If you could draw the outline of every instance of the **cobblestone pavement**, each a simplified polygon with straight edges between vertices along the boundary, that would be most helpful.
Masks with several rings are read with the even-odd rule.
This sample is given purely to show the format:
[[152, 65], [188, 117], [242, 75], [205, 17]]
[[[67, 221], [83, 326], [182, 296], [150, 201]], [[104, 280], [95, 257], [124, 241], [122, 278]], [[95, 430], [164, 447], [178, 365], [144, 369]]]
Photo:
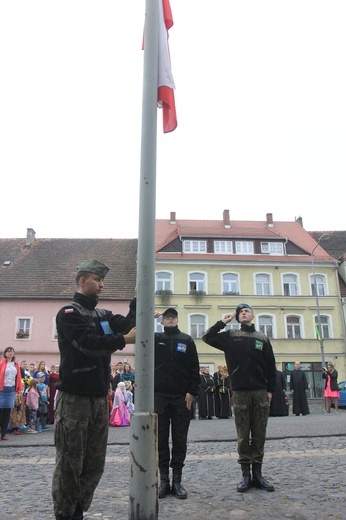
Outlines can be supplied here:
[[[270, 418], [268, 430], [271, 434], [266, 443], [263, 475], [275, 485], [275, 493], [268, 493], [254, 488], [245, 493], [238, 493], [235, 488], [241, 477], [237, 458], [233, 419], [221, 421], [191, 421], [186, 465], [183, 474], [183, 483], [188, 492], [188, 500], [178, 500], [172, 496], [159, 500], [159, 520], [174, 520], [184, 518], [195, 520], [205, 517], [214, 520], [243, 520], [255, 517], [268, 520], [308, 520], [317, 518], [328, 518], [334, 520], [346, 520], [346, 464], [346, 410], [336, 414], [301, 417]], [[9, 444], [0, 443], [1, 498], [0, 509], [0, 518], [8, 520], [53, 520], [51, 494], [51, 481], [55, 454], [52, 431], [34, 436], [23, 435], [10, 439]], [[128, 518], [129, 472], [129, 429], [111, 429], [105, 472], [100, 484], [96, 491], [92, 506], [85, 516], [85, 520], [119, 520]]]

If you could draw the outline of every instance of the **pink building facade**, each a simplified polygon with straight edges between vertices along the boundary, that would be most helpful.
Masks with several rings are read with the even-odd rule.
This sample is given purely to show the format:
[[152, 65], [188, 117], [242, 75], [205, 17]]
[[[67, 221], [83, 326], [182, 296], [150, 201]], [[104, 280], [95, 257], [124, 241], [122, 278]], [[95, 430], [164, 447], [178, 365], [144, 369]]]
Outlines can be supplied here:
[[[27, 360], [28, 364], [33, 363], [37, 366], [40, 361], [45, 361], [48, 370], [51, 365], [59, 363], [60, 359], [55, 321], [55, 317], [60, 308], [69, 303], [65, 300], [43, 301], [36, 301], [32, 300], [22, 301], [8, 301], [0, 306], [0, 321], [1, 325], [0, 338], [0, 348], [1, 356], [6, 347], [11, 346], [15, 349], [17, 361]], [[112, 362], [127, 361], [133, 368], [135, 364], [135, 345], [127, 345], [124, 350], [112, 354]], [[100, 300], [99, 307], [112, 311], [115, 314], [127, 315], [129, 308], [129, 302], [104, 301]]]
[[[47, 367], [60, 362], [55, 320], [57, 312], [71, 301], [76, 290], [76, 278], [77, 266], [85, 259], [97, 259], [109, 266], [109, 272], [106, 277], [100, 300], [99, 307], [109, 310], [116, 314], [128, 315], [129, 305], [136, 292], [137, 262], [137, 239], [37, 239], [33, 228], [28, 228], [26, 239], [0, 239], [0, 358], [8, 345], [15, 349], [17, 361], [26, 361], [37, 366], [40, 361], [45, 361]], [[133, 368], [135, 361], [135, 345], [128, 345], [124, 350], [114, 354], [112, 361], [128, 361]]]
[[[65, 300], [43, 301], [25, 300], [27, 301], [7, 301], [5, 305], [0, 305], [1, 341], [2, 352], [8, 346], [14, 347], [16, 354], [16, 360], [20, 362], [24, 360], [37, 366], [40, 361], [45, 361], [47, 368], [58, 363], [60, 359], [58, 340], [56, 332], [55, 317], [60, 308], [69, 303]], [[135, 364], [135, 345], [127, 345], [124, 350], [114, 353], [112, 357], [112, 362], [127, 361], [133, 368]], [[126, 315], [129, 310], [129, 302], [101, 301], [98, 306], [109, 310], [116, 314]]]

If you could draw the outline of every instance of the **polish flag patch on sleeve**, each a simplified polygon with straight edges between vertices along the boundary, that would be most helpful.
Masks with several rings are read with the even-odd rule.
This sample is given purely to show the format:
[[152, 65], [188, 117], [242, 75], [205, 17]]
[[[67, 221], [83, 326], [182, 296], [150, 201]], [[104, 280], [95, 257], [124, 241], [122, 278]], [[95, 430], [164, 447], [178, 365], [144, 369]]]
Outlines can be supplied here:
[[72, 308], [67, 308], [69, 309], [65, 309], [65, 314], [73, 313], [74, 311], [74, 309]]

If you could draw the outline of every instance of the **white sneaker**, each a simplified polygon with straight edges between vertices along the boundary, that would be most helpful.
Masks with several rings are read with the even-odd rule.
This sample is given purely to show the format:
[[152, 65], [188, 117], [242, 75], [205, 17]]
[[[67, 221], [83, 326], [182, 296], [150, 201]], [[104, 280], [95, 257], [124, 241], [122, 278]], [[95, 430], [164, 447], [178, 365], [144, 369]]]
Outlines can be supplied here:
[[27, 431], [28, 434], [36, 434], [39, 433], [35, 430], [28, 428]]

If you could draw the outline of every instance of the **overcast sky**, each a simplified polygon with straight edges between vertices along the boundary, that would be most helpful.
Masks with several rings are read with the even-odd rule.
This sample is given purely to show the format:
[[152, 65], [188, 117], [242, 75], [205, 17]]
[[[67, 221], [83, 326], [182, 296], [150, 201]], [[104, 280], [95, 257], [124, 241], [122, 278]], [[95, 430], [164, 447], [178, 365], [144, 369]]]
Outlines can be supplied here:
[[[158, 109], [156, 218], [167, 218], [174, 210], [178, 219], [222, 219], [223, 209], [229, 209], [231, 220], [264, 220], [267, 212], [273, 213], [274, 220], [291, 221], [301, 215], [306, 230], [345, 230], [346, 114], [346, 0], [170, 0], [174, 21], [169, 40], [174, 80], [178, 123], [176, 131], [163, 135], [162, 114]], [[142, 38], [145, 14], [145, 0], [90, 0], [29, 1], [0, 1], [0, 166], [2, 193], [0, 208], [0, 238], [25, 237], [27, 227], [33, 227], [38, 238], [129, 238], [138, 236], [138, 224], [143, 68]]]

